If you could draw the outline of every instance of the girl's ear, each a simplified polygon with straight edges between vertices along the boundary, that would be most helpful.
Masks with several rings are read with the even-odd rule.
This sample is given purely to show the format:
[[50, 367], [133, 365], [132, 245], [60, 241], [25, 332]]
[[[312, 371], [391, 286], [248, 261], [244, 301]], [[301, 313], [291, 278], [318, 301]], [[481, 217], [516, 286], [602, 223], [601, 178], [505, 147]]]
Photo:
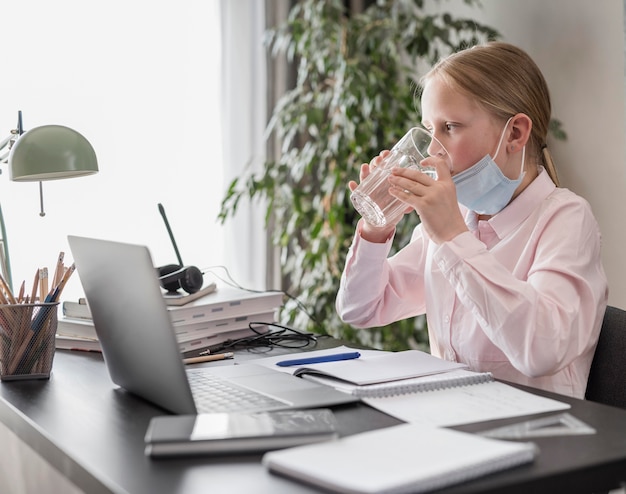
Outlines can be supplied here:
[[511, 152], [518, 152], [525, 146], [530, 138], [532, 127], [532, 120], [526, 114], [518, 113], [512, 119], [512, 123], [511, 132], [507, 144], [507, 150]]

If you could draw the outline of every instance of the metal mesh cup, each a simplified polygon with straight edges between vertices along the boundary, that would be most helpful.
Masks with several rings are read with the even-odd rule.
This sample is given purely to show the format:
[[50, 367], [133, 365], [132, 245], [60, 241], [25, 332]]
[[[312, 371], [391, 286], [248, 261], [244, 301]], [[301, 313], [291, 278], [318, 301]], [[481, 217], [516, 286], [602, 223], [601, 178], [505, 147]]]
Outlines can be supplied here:
[[58, 303], [43, 303], [41, 304], [18, 304], [0, 305], [0, 380], [5, 381], [27, 379], [49, 379], [55, 350], [55, 338], [57, 327], [57, 309]]

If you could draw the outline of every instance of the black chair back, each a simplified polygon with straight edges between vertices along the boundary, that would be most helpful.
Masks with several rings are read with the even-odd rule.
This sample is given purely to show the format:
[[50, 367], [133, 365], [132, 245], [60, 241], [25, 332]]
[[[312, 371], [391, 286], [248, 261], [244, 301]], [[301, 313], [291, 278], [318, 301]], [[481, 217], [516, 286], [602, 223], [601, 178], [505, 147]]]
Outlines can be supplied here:
[[586, 399], [609, 405], [626, 408], [626, 311], [612, 306], [608, 306], [605, 313], [597, 347], [592, 364], [585, 395]]

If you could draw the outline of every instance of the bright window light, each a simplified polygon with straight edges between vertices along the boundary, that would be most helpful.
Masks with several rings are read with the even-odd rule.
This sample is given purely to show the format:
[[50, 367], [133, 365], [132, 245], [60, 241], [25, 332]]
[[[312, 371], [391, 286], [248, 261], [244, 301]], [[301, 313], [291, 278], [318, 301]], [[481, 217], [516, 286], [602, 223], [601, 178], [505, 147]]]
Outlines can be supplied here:
[[[44, 124], [62, 124], [77, 130], [91, 142], [97, 154], [100, 172], [93, 176], [43, 183], [46, 217], [40, 217], [38, 183], [12, 183], [5, 165], [0, 178], [0, 197], [8, 235], [14, 287], [24, 280], [29, 287], [37, 267], [53, 267], [58, 254], [62, 249], [71, 258], [66, 239], [67, 234], [91, 236], [148, 245], [158, 266], [177, 262], [157, 205], [163, 203], [184, 263], [204, 267], [223, 263], [222, 227], [216, 221], [224, 186], [220, 125], [220, 17], [218, 0], [159, 0], [88, 2], [81, 0], [20, 0], [4, 10], [0, 41], [5, 50], [0, 65], [0, 138], [16, 127], [18, 110], [22, 110], [25, 130]], [[83, 296], [78, 277], [74, 277], [66, 289], [63, 299]], [[120, 283], [124, 283], [124, 273], [120, 271]]]

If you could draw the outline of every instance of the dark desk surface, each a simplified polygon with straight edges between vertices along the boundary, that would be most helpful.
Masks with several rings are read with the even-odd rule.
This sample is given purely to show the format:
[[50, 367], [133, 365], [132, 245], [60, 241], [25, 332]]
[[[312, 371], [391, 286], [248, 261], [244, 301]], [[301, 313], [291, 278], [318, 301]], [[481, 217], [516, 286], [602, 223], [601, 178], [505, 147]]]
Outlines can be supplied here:
[[[95, 353], [57, 351], [50, 381], [25, 381], [0, 384], [0, 420], [49, 463], [88, 494], [104, 493], [163, 494], [212, 492], [286, 494], [319, 492], [311, 488], [270, 474], [260, 465], [260, 456], [241, 456], [217, 459], [212, 458], [152, 460], [144, 456], [143, 438], [150, 418], [165, 412], [117, 388], [110, 380], [101, 356]], [[588, 493], [617, 487], [620, 480], [626, 481], [626, 411], [589, 402], [541, 393], [573, 404], [569, 412], [598, 430], [596, 435], [548, 437], [535, 440], [540, 450], [537, 460], [532, 464], [496, 474], [443, 491], [447, 493], [548, 492]], [[397, 420], [361, 404], [335, 407], [342, 434], [346, 435], [397, 424]], [[460, 430], [477, 431], [520, 421], [520, 418], [456, 427]], [[237, 354], [236, 360], [240, 361], [259, 356]]]

